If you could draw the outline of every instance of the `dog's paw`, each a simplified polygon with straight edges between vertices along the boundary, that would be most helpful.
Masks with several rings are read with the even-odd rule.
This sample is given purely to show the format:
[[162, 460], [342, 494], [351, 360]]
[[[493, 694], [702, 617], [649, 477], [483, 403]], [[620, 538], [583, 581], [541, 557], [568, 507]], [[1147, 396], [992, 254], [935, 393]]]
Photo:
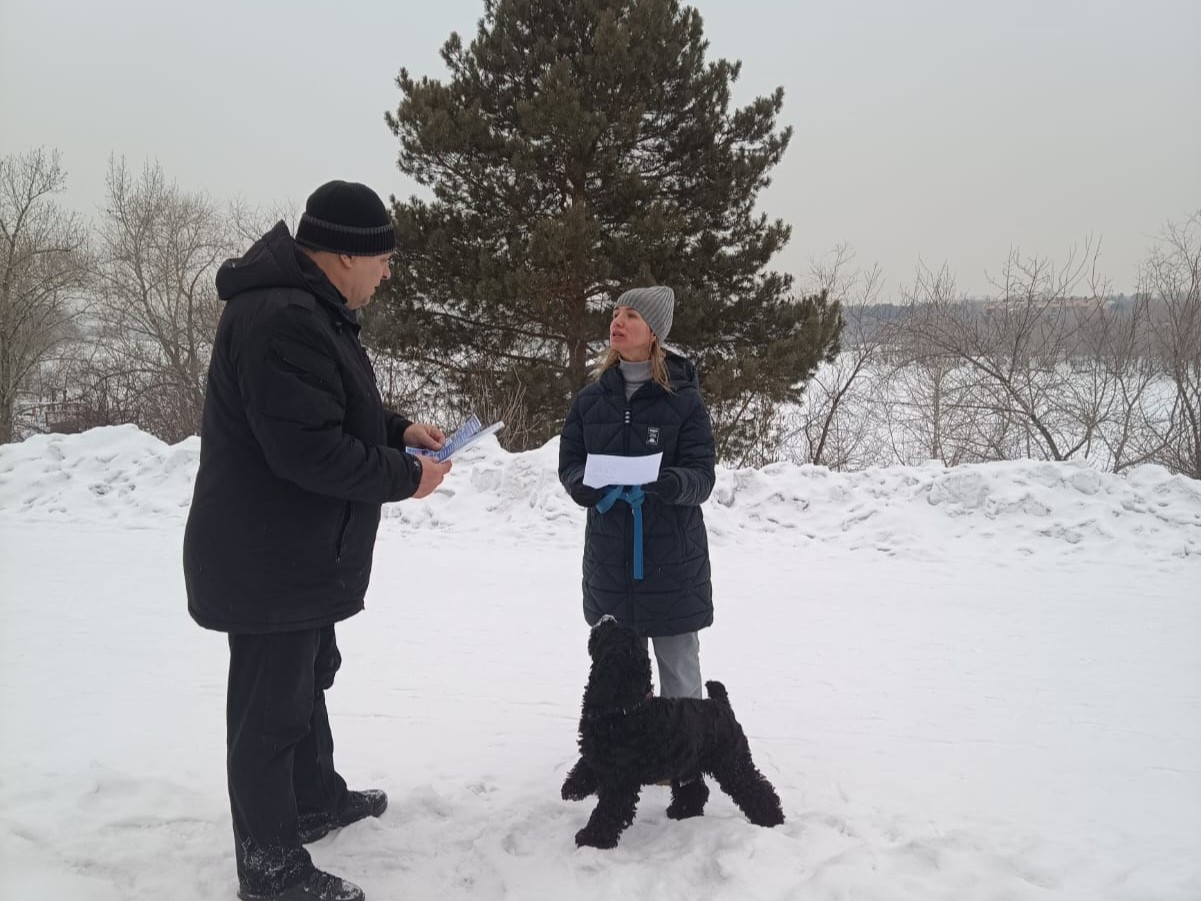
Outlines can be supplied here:
[[561, 792], [562, 799], [566, 801], [582, 801], [586, 799], [593, 793], [588, 791], [576, 790], [571, 790], [565, 785]]
[[750, 821], [756, 825], [769, 828], [783, 824], [785, 819], [780, 800], [773, 786], [765, 779], [761, 779], [759, 786], [759, 791], [748, 797], [735, 797], [735, 803], [742, 808]]
[[567, 774], [561, 789], [561, 795], [564, 800], [579, 801], [595, 793], [597, 789], [597, 780], [594, 773], [580, 762]]
[[616, 847], [618, 843], [618, 836], [601, 834], [598, 830], [593, 830], [586, 827], [576, 833], [575, 840], [577, 847], [591, 847], [599, 849], [610, 849]]
[[561, 789], [561, 796], [563, 800], [570, 801], [578, 801], [583, 800], [594, 793], [594, 789], [590, 789], [585, 785], [579, 782], [568, 779], [563, 785]]
[[785, 819], [782, 809], [776, 807], [754, 812], [754, 816], [748, 816], [748, 819], [755, 825], [768, 828], [774, 827], [783, 824]]
[[697, 777], [685, 783], [673, 782], [672, 793], [672, 800], [666, 811], [667, 816], [672, 819], [681, 820], [703, 815], [705, 805], [709, 797], [709, 790], [703, 778]]

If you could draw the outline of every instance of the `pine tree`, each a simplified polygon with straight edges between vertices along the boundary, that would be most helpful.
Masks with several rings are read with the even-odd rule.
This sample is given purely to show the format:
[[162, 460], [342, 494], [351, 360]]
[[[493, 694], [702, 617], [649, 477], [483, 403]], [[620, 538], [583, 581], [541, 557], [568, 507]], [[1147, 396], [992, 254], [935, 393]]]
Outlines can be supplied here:
[[378, 348], [438, 369], [453, 395], [508, 415], [507, 442], [516, 449], [537, 446], [557, 433], [572, 395], [588, 380], [591, 363], [607, 343], [607, 323], [615, 297], [630, 286], [666, 283], [677, 293], [675, 322], [668, 342], [696, 361], [724, 460], [760, 462], [751, 449], [768, 437], [779, 403], [796, 399], [819, 362], [836, 354], [841, 320], [836, 302], [792, 295], [790, 277], [765, 268], [790, 237], [790, 226], [755, 211], [756, 199], [788, 145], [792, 129], [776, 130], [783, 90], [731, 111], [730, 90], [741, 64], [706, 60], [701, 16], [673, 0], [485, 0], [485, 14], [469, 47], [453, 33], [442, 49], [449, 80], [415, 79], [403, 68], [396, 80], [404, 98], [388, 123], [400, 141], [399, 168], [432, 192], [432, 198], [395, 203], [399, 265], [368, 320], [368, 337]]

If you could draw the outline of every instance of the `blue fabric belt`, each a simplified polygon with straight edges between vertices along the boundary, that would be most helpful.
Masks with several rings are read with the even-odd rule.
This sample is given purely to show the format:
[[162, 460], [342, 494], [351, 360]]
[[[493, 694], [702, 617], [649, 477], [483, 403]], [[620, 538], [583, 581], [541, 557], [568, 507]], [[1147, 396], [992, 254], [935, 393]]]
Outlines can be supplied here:
[[633, 579], [642, 581], [644, 574], [643, 526], [642, 506], [645, 496], [642, 486], [615, 486], [608, 491], [596, 505], [596, 509], [603, 514], [608, 512], [619, 499], [627, 502], [633, 511], [634, 523], [634, 543]]

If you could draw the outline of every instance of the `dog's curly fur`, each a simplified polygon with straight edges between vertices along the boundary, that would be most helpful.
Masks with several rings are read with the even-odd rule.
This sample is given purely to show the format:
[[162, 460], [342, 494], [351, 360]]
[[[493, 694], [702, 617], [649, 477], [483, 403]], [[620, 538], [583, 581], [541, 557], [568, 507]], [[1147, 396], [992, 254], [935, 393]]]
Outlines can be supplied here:
[[653, 698], [649, 655], [640, 636], [606, 616], [592, 629], [587, 647], [593, 662], [584, 695], [579, 730], [580, 759], [569, 772], [561, 789], [564, 800], [581, 800], [595, 792], [599, 800], [587, 824], [575, 835], [577, 845], [611, 849], [634, 818], [641, 786], [670, 780], [672, 799], [666, 813], [675, 820], [701, 815], [710, 792], [701, 774], [710, 774], [753, 824], [770, 827], [784, 822], [780, 801], [772, 785], [754, 766], [746, 736], [735, 718], [724, 685], [707, 681], [709, 699]]

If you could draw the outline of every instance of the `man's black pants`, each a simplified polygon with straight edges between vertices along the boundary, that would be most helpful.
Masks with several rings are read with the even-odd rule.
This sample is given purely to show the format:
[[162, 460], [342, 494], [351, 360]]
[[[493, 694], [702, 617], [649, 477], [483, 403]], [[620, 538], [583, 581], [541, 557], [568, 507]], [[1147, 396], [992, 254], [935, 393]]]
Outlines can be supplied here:
[[230, 660], [227, 700], [227, 769], [239, 881], [244, 890], [265, 895], [283, 890], [311, 872], [313, 865], [298, 836], [298, 814], [337, 811], [344, 801], [348, 788], [333, 763], [333, 742], [324, 695], [341, 664], [333, 624], [319, 629], [269, 634], [229, 634]]

